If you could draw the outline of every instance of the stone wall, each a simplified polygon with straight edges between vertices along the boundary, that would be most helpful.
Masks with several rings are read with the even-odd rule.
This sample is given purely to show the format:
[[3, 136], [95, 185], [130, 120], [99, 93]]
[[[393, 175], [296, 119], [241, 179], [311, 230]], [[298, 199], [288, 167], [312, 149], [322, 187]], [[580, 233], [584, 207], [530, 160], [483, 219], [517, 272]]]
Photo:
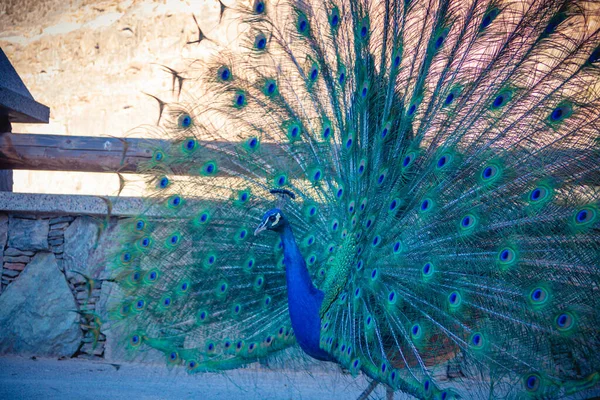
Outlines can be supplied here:
[[[16, 353], [22, 355], [103, 357], [106, 337], [102, 332], [96, 309], [102, 288], [102, 277], [105, 273], [101, 262], [103, 246], [117, 222], [119, 217], [112, 217], [108, 222], [105, 218], [82, 215], [39, 215], [8, 212], [0, 215], [1, 276], [0, 293], [0, 353]], [[88, 277], [99, 278], [89, 281]]]
[[[105, 269], [105, 250], [114, 245], [115, 235], [123, 219], [138, 214], [142, 208], [149, 218], [162, 210], [145, 207], [139, 198], [101, 198], [93, 196], [30, 194], [0, 192], [0, 274], [2, 278], [0, 286], [0, 354], [15, 354], [25, 356], [69, 357], [97, 359], [113, 362], [132, 361], [123, 344], [123, 326], [106, 324], [113, 299], [118, 298], [119, 286], [109, 280], [110, 272]], [[164, 364], [164, 355], [156, 351], [148, 351], [135, 357], [135, 362]], [[305, 367], [305, 359], [300, 349], [290, 350], [290, 360], [296, 360]], [[112, 205], [111, 217], [107, 218], [107, 199]], [[294, 362], [288, 361], [285, 367], [293, 369]]]
[[[115, 289], [113, 284], [105, 280], [110, 276], [104, 265], [104, 251], [112, 245], [114, 234], [123, 218], [138, 214], [142, 204], [140, 198], [101, 198], [92, 196], [28, 194], [0, 192], [0, 354], [13, 354], [32, 356], [103, 358], [118, 361], [120, 356], [117, 339], [111, 347], [106, 326], [101, 325], [106, 319], [109, 295]], [[107, 218], [107, 199], [113, 204], [111, 217]], [[118, 339], [118, 331], [113, 331], [112, 336]]]

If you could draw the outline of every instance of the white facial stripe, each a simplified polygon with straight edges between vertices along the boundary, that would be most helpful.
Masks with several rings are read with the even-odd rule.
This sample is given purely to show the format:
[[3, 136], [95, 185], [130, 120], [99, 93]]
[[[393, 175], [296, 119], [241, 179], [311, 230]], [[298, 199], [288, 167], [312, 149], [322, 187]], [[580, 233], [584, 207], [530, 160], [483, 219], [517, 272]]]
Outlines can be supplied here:
[[277, 225], [281, 217], [280, 213], [277, 213], [276, 215], [276, 219], [272, 225], [273, 226]]

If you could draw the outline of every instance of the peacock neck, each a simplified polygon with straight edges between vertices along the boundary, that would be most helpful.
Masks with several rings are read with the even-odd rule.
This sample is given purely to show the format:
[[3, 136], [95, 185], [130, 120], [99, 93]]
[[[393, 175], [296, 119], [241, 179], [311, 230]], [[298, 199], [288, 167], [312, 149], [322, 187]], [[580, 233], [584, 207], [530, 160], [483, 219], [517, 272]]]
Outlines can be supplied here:
[[320, 348], [320, 331], [321, 321], [319, 311], [325, 295], [313, 285], [304, 259], [297, 245], [290, 225], [286, 224], [280, 234], [283, 245], [284, 259], [286, 270], [286, 274], [289, 314], [296, 338], [301, 348], [309, 355], [314, 358], [326, 361], [331, 360], [330, 356]]
[[290, 225], [288, 223], [284, 228], [281, 237], [283, 245], [284, 255], [284, 259], [286, 267], [286, 272], [288, 288], [288, 291], [292, 290], [298, 294], [302, 294], [304, 296], [314, 296], [318, 291], [313, 284], [303, 256], [302, 255], [296, 242]]

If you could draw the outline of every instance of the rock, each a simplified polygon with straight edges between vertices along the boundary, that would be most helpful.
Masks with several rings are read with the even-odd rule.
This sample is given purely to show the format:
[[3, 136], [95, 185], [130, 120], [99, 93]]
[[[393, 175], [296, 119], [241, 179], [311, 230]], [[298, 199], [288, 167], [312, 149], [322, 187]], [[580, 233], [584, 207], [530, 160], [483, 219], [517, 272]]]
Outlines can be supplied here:
[[44, 252], [37, 254], [22, 273], [19, 278], [8, 286], [0, 297], [0, 354], [13, 353], [21, 355], [51, 356], [49, 357], [65, 356], [69, 357], [75, 353], [79, 347], [82, 337], [78, 322], [79, 315], [72, 311], [78, 307], [63, 275], [59, 271], [53, 254]]
[[9, 216], [8, 242], [8, 246], [22, 250], [31, 251], [48, 249], [48, 243], [49, 221], [42, 219], [22, 219]]
[[74, 220], [76, 218], [72, 216], [59, 216], [61, 217], [52, 218], [49, 222], [51, 226], [57, 224], [65, 222], [70, 222]]
[[64, 244], [58, 247], [64, 247], [63, 264], [66, 275], [68, 279], [74, 278], [78, 281], [83, 281], [83, 277], [72, 272], [76, 271], [91, 277], [95, 276], [93, 272], [100, 265], [95, 265], [92, 254], [96, 248], [99, 227], [97, 222], [93, 219], [89, 217], [77, 217], [65, 231], [64, 238]]
[[64, 234], [64, 230], [56, 230], [50, 229], [50, 230], [48, 235], [49, 239], [60, 238], [62, 238]]
[[105, 336], [102, 334], [98, 335], [98, 338], [96, 339], [95, 335], [92, 333], [88, 331], [83, 340], [84, 343], [92, 343], [96, 342], [100, 343], [104, 341], [105, 341]]
[[105, 360], [111, 362], [119, 362], [127, 360], [127, 351], [124, 344], [124, 340], [127, 336], [127, 330], [125, 324], [120, 324], [116, 321], [110, 319], [110, 311], [118, 306], [118, 300], [122, 295], [122, 290], [116, 283], [110, 282], [103, 282], [99, 301], [96, 307], [96, 312], [102, 321], [106, 321], [102, 326], [101, 332], [106, 336], [105, 353]]
[[101, 356], [104, 351], [104, 349], [102, 345], [98, 343], [97, 342], [94, 346], [94, 343], [86, 343], [81, 349], [80, 351], [87, 354]]
[[80, 306], [80, 311], [85, 312], [94, 312], [96, 308], [95, 304], [88, 303]]
[[20, 270], [3, 269], [2, 274], [3, 277], [13, 278], [17, 277], [20, 273]]
[[9, 247], [4, 251], [4, 255], [7, 256], [21, 256], [19, 255], [31, 256], [35, 255], [35, 252], [31, 251], [25, 251]]
[[51, 226], [52, 230], [61, 230], [67, 227], [70, 224], [67, 222], [61, 222], [63, 223], [59, 223]]
[[26, 264], [22, 263], [4, 263], [3, 267], [5, 272], [6, 270], [23, 271], [25, 268]]
[[76, 299], [79, 300], [87, 300], [89, 296], [87, 291], [76, 292]]
[[5, 262], [10, 263], [23, 263], [27, 264], [31, 259], [31, 257], [25, 256], [5, 256], [4, 259]]
[[74, 286], [76, 292], [83, 292], [87, 291], [87, 286], [85, 284], [77, 282]]
[[51, 246], [55, 246], [63, 244], [64, 242], [63, 238], [62, 237], [58, 239], [53, 239], [49, 240], [49, 245]]
[[51, 250], [53, 253], [57, 253], [59, 254], [64, 252], [64, 245], [60, 244], [62, 245], [53, 246], [52, 245]]

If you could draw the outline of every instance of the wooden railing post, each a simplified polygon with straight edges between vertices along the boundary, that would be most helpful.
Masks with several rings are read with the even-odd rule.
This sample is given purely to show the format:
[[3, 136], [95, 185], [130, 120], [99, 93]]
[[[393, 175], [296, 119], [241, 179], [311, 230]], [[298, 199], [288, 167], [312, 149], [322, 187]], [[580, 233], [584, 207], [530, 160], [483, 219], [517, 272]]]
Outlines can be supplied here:
[[[0, 172], [0, 192], [12, 192], [14, 183], [13, 178], [13, 173], [12, 169], [2, 169]], [[3, 115], [5, 116], [0, 116], [0, 135], [4, 134], [3, 132], [9, 133], [12, 132], [12, 127], [8, 115]], [[2, 150], [0, 147], [0, 155]]]

